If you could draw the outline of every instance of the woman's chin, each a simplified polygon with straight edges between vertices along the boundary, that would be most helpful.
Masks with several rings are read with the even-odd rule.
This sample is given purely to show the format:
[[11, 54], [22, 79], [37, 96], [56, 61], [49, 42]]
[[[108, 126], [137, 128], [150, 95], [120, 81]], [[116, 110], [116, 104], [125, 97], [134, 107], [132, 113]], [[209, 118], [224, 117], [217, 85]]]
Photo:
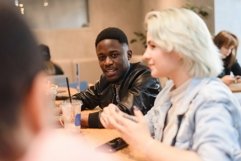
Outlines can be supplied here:
[[224, 59], [228, 56], [225, 55], [222, 55], [221, 58]]
[[153, 71], [151, 71], [151, 76], [154, 78], [159, 78], [161, 76], [157, 75], [159, 74]]

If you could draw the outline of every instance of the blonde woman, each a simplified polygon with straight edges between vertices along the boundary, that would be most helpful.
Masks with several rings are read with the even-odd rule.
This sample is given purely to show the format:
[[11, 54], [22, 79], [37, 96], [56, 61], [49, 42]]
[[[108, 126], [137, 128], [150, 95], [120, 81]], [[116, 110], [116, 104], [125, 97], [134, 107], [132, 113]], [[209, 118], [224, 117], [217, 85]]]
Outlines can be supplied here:
[[222, 71], [222, 61], [209, 32], [204, 22], [198, 15], [191, 11], [186, 9], [169, 9], [161, 11], [152, 11], [146, 15], [147, 33], [147, 47], [143, 57], [151, 70], [152, 77], [167, 77], [170, 79], [157, 97], [153, 107], [144, 117], [138, 109], [134, 110], [135, 116], [131, 116], [123, 113], [114, 105], [109, 105], [100, 116], [102, 124], [108, 128], [115, 128], [121, 133], [123, 138], [128, 142], [130, 146], [134, 146], [148, 161], [241, 161], [241, 112], [239, 104], [230, 91], [216, 76]]

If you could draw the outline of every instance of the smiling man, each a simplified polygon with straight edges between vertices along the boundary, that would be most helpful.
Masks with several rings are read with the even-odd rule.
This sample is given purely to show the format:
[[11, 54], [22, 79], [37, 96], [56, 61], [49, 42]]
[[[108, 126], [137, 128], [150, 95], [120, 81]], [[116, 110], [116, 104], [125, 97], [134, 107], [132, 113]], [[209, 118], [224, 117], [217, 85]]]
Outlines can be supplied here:
[[[158, 80], [151, 77], [149, 69], [144, 65], [140, 63], [129, 63], [132, 56], [132, 52], [128, 46], [128, 40], [124, 32], [118, 28], [110, 27], [101, 31], [97, 37], [95, 42], [96, 52], [99, 62], [100, 67], [103, 73], [101, 76], [99, 81], [93, 86], [88, 89], [77, 94], [73, 96], [73, 98], [82, 100], [83, 103], [82, 110], [89, 109], [93, 109], [98, 106], [101, 108], [107, 107], [110, 103], [116, 104], [119, 108], [122, 111], [129, 114], [133, 114], [133, 106], [138, 107], [144, 115], [152, 107], [155, 99], [161, 88]], [[99, 118], [101, 111], [91, 113], [82, 111], [81, 116], [81, 122], [82, 126], [86, 127], [95, 128], [102, 128]]]

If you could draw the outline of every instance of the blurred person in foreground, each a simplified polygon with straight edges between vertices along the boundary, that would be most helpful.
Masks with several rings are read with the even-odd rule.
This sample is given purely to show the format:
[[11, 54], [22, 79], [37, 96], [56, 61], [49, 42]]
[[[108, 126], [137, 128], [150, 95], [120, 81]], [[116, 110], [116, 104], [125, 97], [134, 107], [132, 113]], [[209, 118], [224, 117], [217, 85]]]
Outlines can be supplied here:
[[9, 4], [0, 1], [0, 29], [1, 33], [0, 40], [1, 45], [0, 48], [0, 66], [1, 64], [0, 72], [1, 76], [0, 83], [0, 160], [3, 161], [74, 161], [86, 160], [90, 161], [103, 160], [101, 161], [111, 160], [101, 154], [97, 154], [94, 150], [90, 150], [87, 144], [80, 137], [54, 131], [50, 130], [48, 113], [50, 113], [48, 106], [47, 90], [45, 82], [46, 82], [46, 77], [43, 73], [43, 60], [38, 48], [36, 41], [25, 22], [22, 19], [22, 15], [18, 14]]
[[239, 42], [237, 36], [227, 31], [220, 31], [213, 39], [215, 44], [218, 48], [220, 51], [223, 62], [224, 69], [218, 77], [222, 79], [222, 80], [225, 84], [230, 85], [231, 83], [235, 83], [237, 79], [238, 80], [241, 81], [240, 79], [241, 73], [241, 69], [240, 65], [237, 60], [237, 53]]
[[[120, 110], [124, 112], [129, 114], [133, 114], [133, 105], [138, 106], [142, 113], [146, 114], [148, 110], [152, 107], [155, 99], [161, 88], [158, 79], [151, 77], [150, 70], [146, 66], [139, 62], [137, 63], [130, 63], [132, 55], [132, 51], [129, 49], [127, 36], [121, 29], [113, 27], [109, 27], [102, 30], [98, 35], [95, 42], [96, 52], [99, 62], [100, 68], [102, 69], [103, 73], [97, 83], [86, 90], [74, 95], [74, 98], [82, 100], [83, 104], [82, 109], [93, 109], [98, 106], [102, 109], [107, 106], [111, 103], [116, 104]], [[99, 128], [103, 128], [103, 127], [99, 119], [101, 112], [81, 112], [81, 121], [82, 127]]]
[[135, 116], [128, 115], [122, 112], [113, 104], [105, 108], [101, 116], [102, 124], [106, 127], [118, 129], [124, 139], [149, 161], [241, 161], [241, 109], [239, 103], [225, 84], [220, 79], [216, 77], [222, 70], [222, 60], [213, 42], [210, 34], [205, 23], [197, 14], [190, 10], [173, 8], [160, 11], [149, 12], [146, 16], [147, 32], [147, 48], [143, 56], [151, 70], [152, 77], [167, 77], [170, 79], [157, 97], [153, 108], [144, 116], [138, 109], [134, 110]]
[[64, 73], [61, 67], [55, 63], [51, 60], [51, 56], [49, 46], [48, 46], [44, 44], [40, 44], [39, 47], [41, 53], [44, 58], [44, 72], [45, 70], [46, 74], [51, 75], [63, 75]]

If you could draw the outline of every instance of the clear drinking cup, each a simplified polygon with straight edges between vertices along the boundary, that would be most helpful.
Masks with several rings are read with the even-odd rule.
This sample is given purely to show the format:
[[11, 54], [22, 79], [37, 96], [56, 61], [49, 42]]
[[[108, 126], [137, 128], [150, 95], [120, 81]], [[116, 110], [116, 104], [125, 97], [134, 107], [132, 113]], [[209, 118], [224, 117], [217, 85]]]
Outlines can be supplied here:
[[72, 100], [72, 103], [71, 103], [68, 101], [63, 102], [60, 106], [62, 110], [63, 115], [62, 118], [62, 123], [65, 129], [78, 132], [80, 131], [80, 127], [81, 121], [80, 123], [81, 118], [80, 111], [81, 111], [82, 101], [78, 100]]

